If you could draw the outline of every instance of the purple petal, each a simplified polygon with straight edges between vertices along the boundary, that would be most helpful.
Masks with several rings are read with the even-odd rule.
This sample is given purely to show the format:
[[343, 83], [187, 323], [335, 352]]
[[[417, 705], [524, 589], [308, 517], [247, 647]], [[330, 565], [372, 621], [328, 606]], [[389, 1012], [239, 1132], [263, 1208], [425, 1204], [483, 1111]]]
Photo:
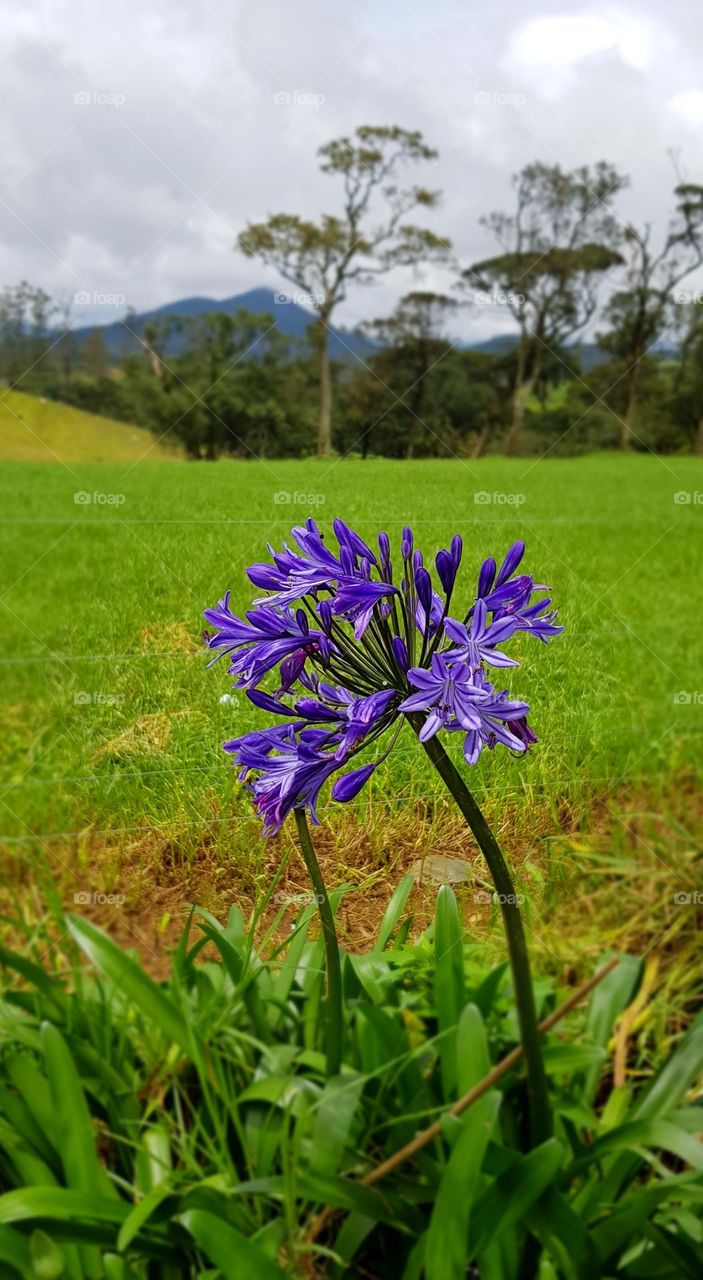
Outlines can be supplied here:
[[356, 796], [371, 776], [377, 766], [375, 762], [360, 767], [338, 778], [332, 788], [331, 794], [333, 799], [342, 802], [348, 802]]

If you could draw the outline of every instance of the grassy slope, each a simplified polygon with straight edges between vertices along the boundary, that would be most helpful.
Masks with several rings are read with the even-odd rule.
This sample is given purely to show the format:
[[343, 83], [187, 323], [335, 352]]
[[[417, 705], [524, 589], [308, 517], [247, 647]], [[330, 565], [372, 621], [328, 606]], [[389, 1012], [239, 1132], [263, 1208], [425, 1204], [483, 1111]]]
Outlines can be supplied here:
[[13, 391], [4, 391], [0, 396], [0, 460], [81, 463], [101, 462], [114, 463], [136, 461], [148, 454], [150, 460], [168, 457], [168, 451], [163, 446], [156, 444], [151, 433], [134, 425], [87, 413], [68, 405]]

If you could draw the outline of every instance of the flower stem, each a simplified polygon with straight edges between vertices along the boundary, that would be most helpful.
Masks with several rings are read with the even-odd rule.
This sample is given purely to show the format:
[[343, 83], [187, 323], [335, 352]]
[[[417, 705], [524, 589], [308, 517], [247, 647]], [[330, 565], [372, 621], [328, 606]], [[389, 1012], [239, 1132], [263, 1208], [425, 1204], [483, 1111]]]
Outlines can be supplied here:
[[343, 1038], [343, 1014], [341, 969], [339, 947], [332, 908], [312, 841], [304, 808], [295, 808], [294, 813], [301, 850], [316, 897], [325, 946], [327, 982], [327, 1033], [326, 1060], [328, 1077], [337, 1075], [341, 1069]]
[[[537, 1145], [552, 1135], [553, 1124], [539, 1036], [525, 932], [513, 883], [503, 854], [480, 808], [438, 739], [434, 737], [422, 745], [455, 800], [475, 837], [487, 863], [500, 902], [510, 961], [522, 1043], [526, 1062], [532, 1144]], [[421, 729], [425, 718], [412, 713], [408, 718], [416, 734]]]

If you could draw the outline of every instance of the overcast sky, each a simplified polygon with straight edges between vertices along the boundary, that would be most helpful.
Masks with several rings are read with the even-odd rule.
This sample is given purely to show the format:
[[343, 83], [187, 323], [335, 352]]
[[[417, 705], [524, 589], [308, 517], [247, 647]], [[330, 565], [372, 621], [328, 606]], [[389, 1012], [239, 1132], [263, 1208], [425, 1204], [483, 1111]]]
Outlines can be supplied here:
[[[345, 6], [325, 0], [116, 0], [110, 5], [92, 0], [0, 0], [3, 22], [0, 211], [0, 285], [26, 278], [58, 297], [89, 296], [76, 307], [78, 323], [109, 321], [130, 305], [141, 311], [190, 294], [223, 298], [255, 286], [281, 284], [267, 269], [233, 251], [234, 238], [246, 222], [283, 209], [313, 216], [339, 209], [337, 180], [317, 171], [316, 147], [362, 123], [393, 123], [422, 130], [441, 158], [417, 177], [443, 192], [442, 203], [426, 224], [450, 237], [463, 264], [490, 252], [491, 244], [478, 222], [481, 213], [510, 205], [510, 174], [533, 158], [570, 166], [606, 159], [629, 171], [633, 184], [616, 206], [623, 217], [665, 231], [674, 179], [670, 148], [691, 181], [703, 178], [703, 6], [695, 0], [641, 0], [636, 4], [525, 4], [508, 0], [488, 8], [457, 0], [358, 0]], [[405, 271], [370, 289], [357, 289], [334, 319], [346, 325], [388, 313], [398, 296], [421, 282]], [[508, 325], [496, 308], [463, 315], [467, 341], [478, 340]], [[450, 280], [424, 274], [421, 287], [448, 287]]]

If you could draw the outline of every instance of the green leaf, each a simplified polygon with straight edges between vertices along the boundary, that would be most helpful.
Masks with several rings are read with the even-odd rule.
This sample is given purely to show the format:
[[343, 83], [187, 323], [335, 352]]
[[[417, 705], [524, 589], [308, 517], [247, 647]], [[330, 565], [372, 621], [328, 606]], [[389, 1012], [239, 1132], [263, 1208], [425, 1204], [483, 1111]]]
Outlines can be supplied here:
[[560, 1172], [565, 1154], [563, 1146], [557, 1139], [551, 1138], [525, 1156], [519, 1158], [482, 1193], [471, 1216], [470, 1233], [472, 1240], [471, 1257], [478, 1255], [486, 1244], [495, 1242], [502, 1233], [521, 1222], [530, 1208], [538, 1200]]
[[[256, 985], [256, 971], [248, 962], [248, 956], [242, 956], [236, 946], [217, 922], [211, 916], [208, 921], [199, 920], [199, 926], [218, 950], [238, 996], [242, 998], [257, 1036], [264, 1043], [270, 1043], [273, 1038]], [[243, 942], [243, 948], [247, 950], [247, 944]]]
[[300, 1195], [325, 1205], [357, 1212], [378, 1222], [397, 1228], [402, 1227], [411, 1232], [417, 1225], [417, 1214], [414, 1207], [385, 1189], [377, 1190], [346, 1178], [329, 1176], [322, 1177], [303, 1173], [299, 1178], [297, 1190]]
[[99, 1189], [105, 1190], [103, 1171], [95, 1148], [95, 1133], [80, 1078], [66, 1043], [58, 1030], [49, 1023], [42, 1026], [42, 1045], [53, 1106], [57, 1149], [60, 1155], [67, 1185], [71, 1188], [94, 1193]]
[[585, 1155], [577, 1160], [571, 1167], [575, 1173], [621, 1149], [634, 1150], [643, 1147], [663, 1150], [674, 1154], [698, 1171], [703, 1171], [703, 1144], [695, 1137], [667, 1119], [634, 1121], [611, 1130], [592, 1144]]
[[[692, 1082], [697, 1079], [703, 1065], [703, 1017], [699, 1015], [643, 1095], [633, 1106], [630, 1113], [630, 1120], [647, 1120], [671, 1113], [681, 1104]], [[597, 1205], [611, 1203], [617, 1200], [623, 1188], [636, 1174], [642, 1162], [637, 1156], [624, 1153], [607, 1162], [603, 1178], [594, 1185], [588, 1200], [589, 1212], [594, 1213]]]
[[688, 1090], [703, 1068], [703, 1016], [699, 1014], [673, 1053], [666, 1061], [645, 1092], [632, 1108], [632, 1118], [639, 1119], [668, 1113], [681, 1104]]
[[588, 1231], [565, 1197], [554, 1187], [549, 1187], [543, 1196], [527, 1212], [525, 1221], [529, 1229], [552, 1255], [558, 1265], [558, 1273], [570, 1280], [592, 1280], [600, 1274], [598, 1254]]
[[397, 998], [393, 972], [387, 960], [377, 953], [372, 952], [367, 954], [348, 955], [348, 959], [361, 985], [368, 996], [374, 1003], [382, 1007], [397, 1004]]
[[396, 887], [387, 906], [380, 924], [376, 940], [373, 947], [373, 952], [378, 953], [384, 950], [393, 932], [397, 926], [401, 918], [414, 884], [414, 877], [407, 873]]
[[456, 1035], [454, 1031], [465, 1003], [463, 948], [463, 935], [455, 896], [449, 885], [442, 885], [438, 893], [435, 917], [435, 971], [434, 996], [440, 1035], [440, 1056], [444, 1097], [448, 1101], [456, 1095]]
[[462, 1132], [454, 1146], [440, 1182], [428, 1229], [425, 1252], [427, 1280], [464, 1280], [470, 1259], [468, 1255], [468, 1235], [470, 1216], [476, 1197], [485, 1151], [496, 1121], [502, 1097], [496, 1090], [480, 1098], [462, 1117]]
[[474, 1004], [467, 1004], [461, 1014], [456, 1035], [457, 1077], [457, 1093], [462, 1096], [487, 1075], [491, 1068], [490, 1054], [484, 1021], [478, 1006]]
[[[33, 1187], [14, 1190], [0, 1196], [0, 1224], [40, 1224], [51, 1229], [52, 1236], [81, 1244], [96, 1243], [113, 1246], [117, 1232], [129, 1211], [128, 1205], [121, 1200], [64, 1188]], [[170, 1222], [167, 1234], [161, 1226], [152, 1228], [140, 1237], [140, 1246], [156, 1257], [178, 1254], [179, 1238]]]
[[[589, 1004], [583, 1039], [605, 1049], [618, 1017], [632, 1000], [641, 973], [642, 963], [638, 957], [623, 955], [616, 966], [593, 991]], [[594, 1064], [586, 1074], [582, 1099], [592, 1102], [601, 1078], [601, 1066]]]
[[23, 1279], [30, 1280], [31, 1274], [30, 1268], [31, 1264], [29, 1245], [25, 1237], [10, 1227], [0, 1225], [0, 1263], [5, 1263], [14, 1268]]
[[312, 1138], [311, 1172], [315, 1174], [333, 1174], [341, 1172], [341, 1168], [363, 1088], [363, 1081], [347, 1074], [326, 1080], [321, 1099], [316, 1106], [315, 1122]]
[[0, 947], [0, 965], [14, 970], [26, 981], [32, 984], [46, 999], [51, 1006], [53, 1012], [52, 1016], [61, 1016], [65, 1003], [65, 994], [59, 983], [53, 979], [38, 965], [26, 958], [4, 947]]
[[65, 1272], [65, 1262], [64, 1255], [54, 1241], [42, 1229], [35, 1229], [30, 1236], [29, 1245], [32, 1267], [37, 1280], [58, 1280]]
[[120, 1228], [117, 1239], [117, 1250], [122, 1253], [126, 1251], [134, 1239], [151, 1216], [164, 1200], [173, 1192], [169, 1181], [164, 1180], [147, 1194], [131, 1209]]
[[590, 1233], [602, 1263], [607, 1262], [617, 1251], [634, 1242], [646, 1223], [661, 1205], [670, 1200], [678, 1203], [692, 1196], [698, 1203], [703, 1203], [703, 1188], [698, 1174], [688, 1173], [669, 1177], [665, 1182], [637, 1189], [625, 1197], [607, 1217], [592, 1228]]
[[76, 916], [68, 915], [67, 920], [68, 927], [74, 939], [91, 961], [108, 976], [130, 1001], [134, 1003], [146, 1019], [163, 1033], [167, 1039], [175, 1042], [187, 1053], [191, 1053], [192, 1041], [185, 1021], [176, 1007], [163, 990], [123, 951], [93, 924]]
[[226, 1280], [241, 1280], [245, 1275], [248, 1280], [285, 1280], [285, 1274], [274, 1260], [261, 1251], [251, 1240], [222, 1219], [204, 1210], [191, 1210], [182, 1215], [181, 1220], [196, 1241], [199, 1247], [219, 1269]]

